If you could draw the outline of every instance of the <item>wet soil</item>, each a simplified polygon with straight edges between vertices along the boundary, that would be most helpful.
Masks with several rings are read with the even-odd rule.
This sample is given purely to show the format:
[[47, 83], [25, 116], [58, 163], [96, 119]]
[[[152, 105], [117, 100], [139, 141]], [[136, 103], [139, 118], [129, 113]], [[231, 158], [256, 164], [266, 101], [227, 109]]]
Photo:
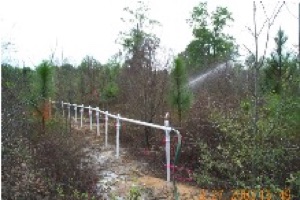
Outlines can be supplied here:
[[[96, 126], [93, 124], [93, 130], [89, 130], [89, 123], [85, 123], [82, 128], [78, 127], [78, 124], [73, 125], [73, 128], [80, 131], [84, 138], [91, 143], [90, 149], [92, 153], [91, 157], [93, 157], [98, 170], [99, 180], [97, 184], [97, 193], [101, 195], [103, 199], [126, 199], [135, 195], [140, 197], [137, 199], [174, 199], [174, 190], [173, 183], [168, 183], [165, 179], [154, 177], [154, 176], [148, 163], [143, 159], [137, 160], [137, 157], [132, 155], [132, 151], [127, 148], [120, 147], [120, 155], [118, 159], [116, 156], [115, 145], [112, 145], [113, 141], [109, 139], [110, 143], [106, 148], [104, 145], [104, 133], [100, 132], [100, 136], [96, 137]], [[179, 183], [181, 184], [177, 184], [177, 190], [180, 195], [180, 199], [199, 199], [199, 190], [197, 187]]]

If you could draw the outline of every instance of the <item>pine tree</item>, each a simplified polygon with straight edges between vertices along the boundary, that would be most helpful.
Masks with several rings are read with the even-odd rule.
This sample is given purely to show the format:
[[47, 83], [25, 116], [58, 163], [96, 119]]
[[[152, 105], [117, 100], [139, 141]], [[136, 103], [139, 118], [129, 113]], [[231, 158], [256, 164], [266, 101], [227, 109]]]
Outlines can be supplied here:
[[174, 62], [174, 67], [171, 72], [172, 83], [171, 92], [171, 105], [176, 109], [178, 117], [180, 124], [182, 123], [182, 119], [185, 112], [186, 111], [187, 111], [191, 104], [192, 94], [187, 86], [187, 75], [185, 66], [180, 58], [176, 58]]

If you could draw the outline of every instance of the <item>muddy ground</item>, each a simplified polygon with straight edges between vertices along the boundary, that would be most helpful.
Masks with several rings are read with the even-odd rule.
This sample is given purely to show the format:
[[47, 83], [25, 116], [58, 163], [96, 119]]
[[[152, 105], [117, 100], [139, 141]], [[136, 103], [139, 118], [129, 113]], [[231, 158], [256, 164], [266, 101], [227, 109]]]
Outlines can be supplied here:
[[[96, 128], [94, 124], [93, 131], [89, 130], [89, 125], [87, 122], [82, 129], [76, 124], [72, 126], [83, 134], [84, 138], [92, 144], [89, 147], [92, 153], [91, 157], [93, 157], [99, 173], [99, 180], [97, 184], [97, 193], [101, 195], [103, 199], [127, 199], [136, 195], [141, 199], [149, 200], [153, 199], [174, 199], [174, 190], [173, 183], [167, 183], [165, 179], [155, 177], [149, 168], [148, 164], [144, 159], [138, 160], [136, 156], [131, 155], [130, 150], [126, 148], [120, 147], [120, 155], [118, 159], [116, 157], [115, 144], [112, 144], [114, 140], [110, 140], [109, 144], [106, 148], [104, 145], [104, 133], [100, 132], [101, 133], [99, 137], [96, 136]], [[199, 194], [200, 190], [195, 186], [192, 186], [187, 184], [177, 183], [177, 188], [180, 195], [180, 199], [199, 199]]]

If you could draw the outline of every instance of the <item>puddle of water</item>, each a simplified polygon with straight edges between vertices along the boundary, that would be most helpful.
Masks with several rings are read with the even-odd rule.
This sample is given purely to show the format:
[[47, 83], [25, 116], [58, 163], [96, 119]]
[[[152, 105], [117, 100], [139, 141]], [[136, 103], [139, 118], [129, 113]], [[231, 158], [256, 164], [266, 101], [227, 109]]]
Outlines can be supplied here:
[[105, 171], [101, 171], [100, 176], [105, 179], [108, 180], [110, 180], [115, 179], [119, 177], [116, 173], [112, 172], [113, 171], [103, 170]]

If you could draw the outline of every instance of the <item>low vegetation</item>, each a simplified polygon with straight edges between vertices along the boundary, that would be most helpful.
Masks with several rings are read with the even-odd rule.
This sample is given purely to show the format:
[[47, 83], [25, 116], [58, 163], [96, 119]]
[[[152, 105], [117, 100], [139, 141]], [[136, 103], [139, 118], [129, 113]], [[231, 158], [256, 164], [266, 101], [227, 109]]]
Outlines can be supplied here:
[[[89, 105], [151, 123], [162, 123], [166, 112], [170, 112], [171, 125], [179, 129], [183, 137], [182, 147], [178, 165], [190, 170], [193, 183], [203, 188], [219, 188], [228, 189], [237, 188], [260, 189], [266, 188], [276, 192], [286, 188], [290, 188], [294, 197], [300, 196], [300, 162], [299, 158], [300, 132], [300, 69], [296, 54], [285, 45], [288, 37], [281, 28], [274, 39], [276, 47], [271, 54], [261, 58], [251, 53], [244, 63], [234, 62], [234, 66], [223, 68], [192, 89], [188, 87], [188, 75], [192, 76], [196, 71], [211, 70], [217, 64], [224, 63], [237, 57], [237, 47], [233, 38], [224, 31], [226, 26], [233, 21], [231, 13], [225, 8], [219, 7], [209, 15], [206, 3], [202, 3], [194, 8], [190, 22], [193, 26], [194, 40], [174, 59], [166, 54], [164, 60], [159, 58], [160, 39], [147, 28], [158, 25], [155, 20], [147, 18], [147, 7], [141, 3], [139, 10], [124, 9], [130, 16], [128, 20], [133, 22], [130, 30], [121, 34], [119, 40], [123, 47], [123, 63], [119, 56], [114, 56], [107, 64], [102, 64], [91, 56], [86, 56], [77, 67], [65, 62], [61, 66], [49, 61], [43, 61], [36, 69], [15, 67], [5, 63], [1, 64], [2, 76], [2, 199], [33, 199], [38, 196], [56, 199], [69, 199], [98, 198], [94, 188], [97, 180], [92, 160], [86, 165], [81, 165], [82, 160], [89, 160], [88, 152], [83, 151], [89, 145], [57, 115], [53, 118], [48, 118], [47, 106], [49, 98], [60, 101]], [[124, 123], [121, 127], [121, 144], [144, 159], [151, 158], [150, 166], [158, 176], [164, 174], [163, 134], [149, 128], [137, 128]], [[136, 199], [140, 194], [133, 187], [129, 196]]]

